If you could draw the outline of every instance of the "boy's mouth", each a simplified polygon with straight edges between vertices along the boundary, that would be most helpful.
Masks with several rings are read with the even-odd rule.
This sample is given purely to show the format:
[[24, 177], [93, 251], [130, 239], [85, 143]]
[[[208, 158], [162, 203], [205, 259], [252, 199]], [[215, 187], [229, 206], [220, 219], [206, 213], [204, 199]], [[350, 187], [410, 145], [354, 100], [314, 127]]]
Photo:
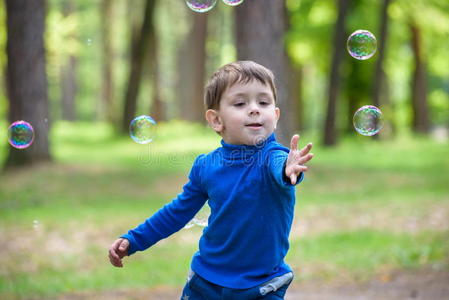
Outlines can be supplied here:
[[262, 124], [260, 123], [251, 123], [244, 125], [247, 127], [254, 128], [258, 128], [262, 127]]

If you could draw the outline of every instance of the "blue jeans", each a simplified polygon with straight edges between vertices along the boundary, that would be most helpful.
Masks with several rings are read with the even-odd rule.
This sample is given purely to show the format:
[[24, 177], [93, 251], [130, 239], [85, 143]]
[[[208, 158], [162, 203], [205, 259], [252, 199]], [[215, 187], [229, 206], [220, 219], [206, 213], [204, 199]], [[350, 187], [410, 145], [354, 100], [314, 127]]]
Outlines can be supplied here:
[[283, 300], [286, 292], [292, 280], [292, 275], [288, 278], [286, 283], [279, 287], [270, 288], [274, 286], [270, 282], [276, 281], [276, 279], [271, 280], [259, 286], [247, 289], [236, 289], [226, 288], [209, 282], [196, 274], [192, 274], [194, 275], [189, 279], [184, 288], [182, 293], [181, 300], [254, 300], [258, 299], [269, 300]]

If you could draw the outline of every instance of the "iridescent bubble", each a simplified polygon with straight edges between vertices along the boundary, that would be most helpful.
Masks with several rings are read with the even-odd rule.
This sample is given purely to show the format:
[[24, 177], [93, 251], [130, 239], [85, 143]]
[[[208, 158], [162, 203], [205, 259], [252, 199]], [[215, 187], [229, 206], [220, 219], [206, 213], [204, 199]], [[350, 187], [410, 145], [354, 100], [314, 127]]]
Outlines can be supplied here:
[[9, 143], [15, 148], [20, 149], [24, 149], [28, 147], [33, 143], [34, 139], [34, 130], [32, 126], [26, 121], [21, 120], [13, 123], [9, 126], [8, 131], [8, 135]]
[[156, 122], [149, 116], [143, 115], [137, 117], [131, 121], [129, 128], [130, 135], [132, 139], [136, 142], [140, 144], [145, 144], [150, 143], [153, 139], [155, 135], [156, 126]]
[[382, 128], [383, 117], [382, 113], [380, 109], [374, 106], [370, 105], [366, 105], [358, 109], [355, 113], [353, 119], [353, 124], [356, 131], [362, 135], [367, 136], [372, 136], [378, 133]]
[[206, 227], [208, 224], [208, 219], [206, 218], [195, 218], [192, 220], [195, 225], [202, 227]]
[[223, 0], [224, 3], [231, 6], [236, 6], [241, 4], [241, 2], [242, 4], [244, 0]]
[[187, 223], [184, 227], [185, 229], [189, 229], [195, 226], [194, 221], [193, 223], [193, 219]]
[[347, 48], [350, 55], [355, 58], [359, 60], [365, 60], [371, 58], [375, 54], [377, 47], [377, 42], [375, 36], [370, 32], [366, 30], [357, 30], [348, 37], [347, 44]]
[[196, 12], [202, 13], [210, 11], [216, 4], [217, 0], [186, 0], [186, 3], [188, 7], [192, 10]]
[[204, 206], [194, 217], [194, 218], [187, 223], [184, 228], [188, 229], [193, 227], [196, 226], [203, 227], [207, 227], [208, 225], [208, 221], [210, 214], [210, 207], [206, 206]]

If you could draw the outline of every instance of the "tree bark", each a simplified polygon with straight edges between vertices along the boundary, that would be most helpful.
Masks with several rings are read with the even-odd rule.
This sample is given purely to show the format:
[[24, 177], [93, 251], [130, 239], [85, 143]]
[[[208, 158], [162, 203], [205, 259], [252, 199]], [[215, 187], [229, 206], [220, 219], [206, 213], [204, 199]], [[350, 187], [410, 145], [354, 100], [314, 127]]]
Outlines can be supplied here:
[[180, 111], [180, 117], [185, 120], [196, 122], [204, 122], [204, 112], [203, 97], [205, 81], [206, 55], [206, 47], [208, 16], [209, 15], [189, 12], [193, 23], [189, 32], [186, 36], [183, 45], [180, 50], [178, 56], [179, 75], [177, 84], [178, 88], [178, 96]]
[[112, 23], [113, 11], [113, 0], [102, 0], [101, 5], [101, 15], [102, 19], [101, 23], [102, 39], [103, 37], [102, 46], [102, 58], [103, 62], [102, 75], [102, 88], [100, 108], [98, 115], [103, 119], [113, 124], [115, 115], [114, 108], [114, 80], [113, 65], [114, 57], [111, 33], [113, 22]]
[[[287, 99], [289, 108], [291, 112], [289, 113], [290, 119], [292, 126], [293, 131], [300, 131], [304, 129], [304, 107], [305, 109], [303, 98], [303, 73], [304, 69], [303, 65], [299, 64], [295, 64], [294, 62], [288, 54], [286, 48], [284, 49], [287, 61], [286, 67], [288, 76], [287, 77], [288, 91], [288, 95]], [[284, 1], [284, 32], [288, 32], [291, 27], [290, 17], [288, 9]]]
[[77, 58], [73, 56], [69, 56], [66, 63], [61, 67], [61, 93], [62, 115], [62, 119], [69, 121], [76, 121], [76, 113], [75, 98], [77, 89], [76, 74]]
[[149, 50], [149, 56], [148, 63], [151, 77], [152, 81], [152, 98], [151, 105], [149, 110], [152, 117], [157, 122], [166, 120], [165, 113], [165, 106], [161, 98], [160, 83], [160, 77], [161, 75], [160, 70], [158, 44], [158, 39], [156, 27], [152, 23], [150, 34], [150, 42], [151, 46]]
[[[388, 12], [388, 7], [391, 0], [383, 0], [382, 5], [380, 19], [380, 27], [378, 43], [378, 48], [377, 50], [378, 54], [375, 68], [375, 72], [373, 88], [373, 105], [379, 108], [383, 105], [387, 106], [387, 98], [386, 91], [384, 81], [386, 76], [383, 68], [383, 64], [385, 56], [385, 51], [388, 38], [388, 27], [389, 23]], [[380, 135], [376, 135], [372, 138], [378, 139]], [[383, 95], [385, 98], [381, 99]], [[386, 120], [383, 121], [386, 122]]]
[[45, 0], [6, 0], [7, 30], [7, 45], [6, 49], [8, 62], [7, 66], [9, 106], [8, 118], [11, 123], [17, 120], [25, 120], [33, 126], [35, 135], [34, 142], [30, 147], [20, 150], [10, 147], [8, 156], [4, 168], [9, 168], [21, 166], [27, 166], [39, 162], [51, 160], [48, 139], [48, 110], [47, 79], [45, 67], [45, 52], [44, 43], [45, 21]]
[[246, 1], [235, 8], [237, 56], [239, 60], [252, 60], [272, 70], [276, 78], [275, 82], [278, 93], [277, 105], [280, 109], [281, 115], [276, 132], [279, 141], [285, 145], [289, 145], [291, 136], [294, 132], [293, 112], [288, 106], [289, 93], [287, 68], [288, 60], [285, 47], [284, 38], [286, 27], [285, 0], [260, 0], [256, 1]]
[[415, 67], [412, 79], [412, 100], [413, 122], [413, 130], [418, 133], [428, 133], [430, 127], [430, 123], [428, 114], [427, 93], [426, 70], [424, 58], [422, 51], [421, 29], [412, 21], [409, 25], [412, 38], [412, 45]]
[[333, 46], [334, 46], [331, 68], [328, 93], [328, 103], [325, 122], [323, 143], [327, 146], [335, 145], [337, 142], [336, 113], [340, 84], [340, 67], [345, 47], [345, 21], [349, 4], [349, 0], [337, 0], [338, 6], [338, 15], [335, 27], [334, 40]]
[[290, 74], [289, 79], [289, 93], [290, 97], [288, 98], [290, 110], [293, 112], [292, 116], [293, 128], [300, 131], [304, 129], [304, 112], [303, 89], [303, 65], [296, 65], [290, 64], [287, 66], [289, 70], [287, 74]]
[[[77, 82], [76, 78], [77, 58], [74, 56], [70, 55], [64, 62], [61, 67], [60, 72], [61, 100], [62, 116], [62, 120], [75, 121], [76, 117], [76, 102]], [[62, 3], [63, 6], [62, 9], [64, 16], [70, 15], [75, 9], [73, 0], [64, 0]]]
[[153, 22], [153, 14], [156, 0], [147, 0], [145, 8], [143, 23], [141, 28], [140, 35], [136, 40], [132, 39], [133, 44], [131, 57], [129, 77], [125, 97], [125, 103], [122, 126], [122, 132], [127, 133], [129, 129], [129, 125], [135, 116], [137, 108], [137, 99], [140, 87], [140, 84], [142, 76], [143, 68], [149, 45], [149, 35], [151, 31], [151, 27]]
[[371, 99], [371, 95], [369, 91], [371, 87], [371, 68], [365, 64], [361, 63], [355, 59], [350, 59], [349, 65], [349, 71], [347, 77], [345, 81], [344, 88], [346, 91], [347, 108], [347, 112], [345, 128], [345, 133], [352, 135], [354, 134], [353, 117], [354, 113], [364, 104], [370, 103]]

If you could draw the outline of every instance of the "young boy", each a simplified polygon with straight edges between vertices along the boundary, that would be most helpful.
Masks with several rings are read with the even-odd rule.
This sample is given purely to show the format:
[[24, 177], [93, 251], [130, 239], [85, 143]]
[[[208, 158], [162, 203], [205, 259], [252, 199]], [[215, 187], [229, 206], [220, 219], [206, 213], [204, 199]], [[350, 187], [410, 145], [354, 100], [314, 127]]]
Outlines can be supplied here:
[[293, 219], [295, 199], [295, 185], [301, 181], [307, 168], [304, 164], [312, 159], [311, 142], [300, 150], [296, 149], [299, 135], [292, 136], [290, 150], [276, 142], [274, 132], [281, 112], [276, 105], [276, 91], [272, 72], [259, 64], [249, 61], [240, 61], [222, 66], [211, 78], [205, 90], [206, 119], [210, 127], [222, 136], [221, 147], [209, 153], [197, 157], [190, 172], [189, 181], [183, 188], [183, 192], [136, 228], [123, 235], [113, 243], [109, 250], [109, 260], [115, 267], [122, 267], [122, 257], [144, 250], [181, 229], [188, 223], [207, 201], [211, 211], [207, 226], [204, 230], [199, 242], [199, 250], [193, 257], [187, 283], [181, 296], [181, 300], [248, 299], [284, 299], [285, 292], [293, 278], [292, 269], [283, 261], [289, 247], [288, 237]]

